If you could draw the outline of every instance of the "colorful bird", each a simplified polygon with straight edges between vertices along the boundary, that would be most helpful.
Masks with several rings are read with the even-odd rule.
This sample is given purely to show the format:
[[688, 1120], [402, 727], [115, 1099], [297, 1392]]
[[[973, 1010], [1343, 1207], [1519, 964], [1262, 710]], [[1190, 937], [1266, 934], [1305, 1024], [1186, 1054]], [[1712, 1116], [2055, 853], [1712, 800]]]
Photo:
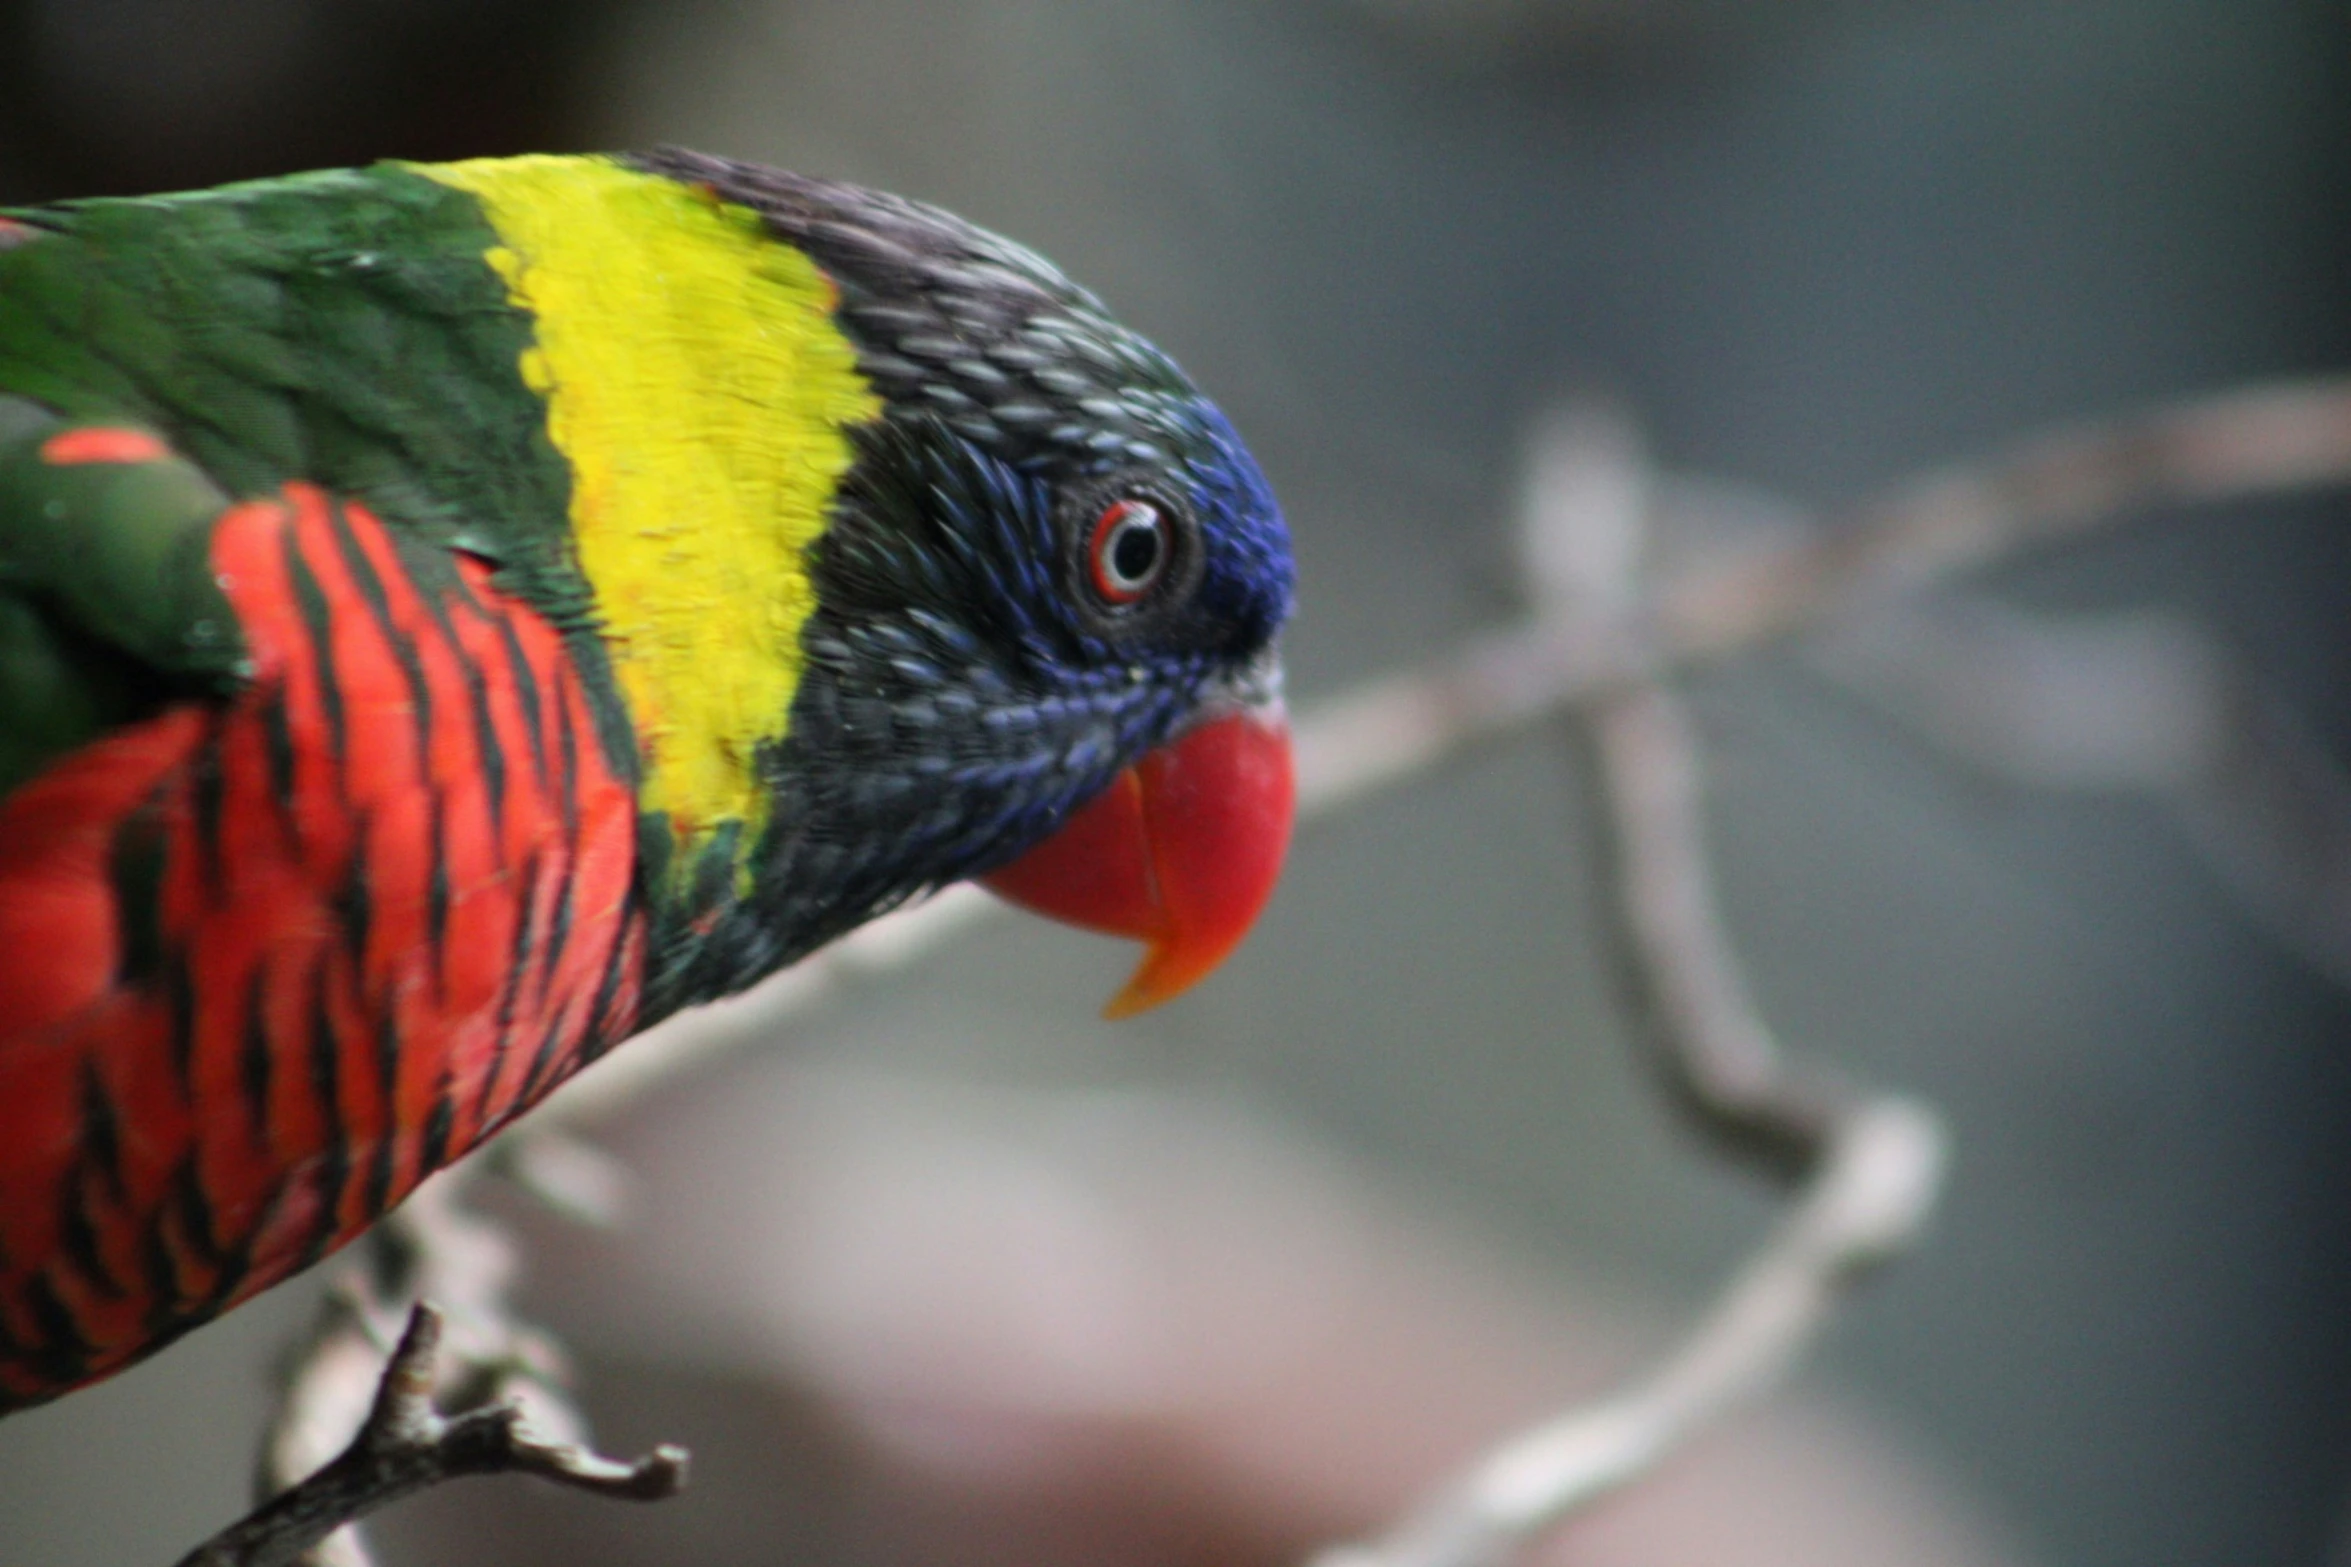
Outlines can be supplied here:
[[1017, 903], [1149, 944], [1114, 1012], [1150, 1005], [1197, 980], [1237, 942], [1270, 892], [1288, 839], [1292, 784], [1274, 648], [1292, 593], [1287, 535], [1262, 475], [1224, 418], [1164, 356], [1034, 254], [928, 207], [854, 187], [671, 150], [637, 157], [540, 157], [318, 173], [161, 198], [97, 200], [0, 213], [0, 1411], [106, 1376], [327, 1253], [615, 1043], [680, 1009], [740, 990], [873, 916], [952, 881], [980, 875]]

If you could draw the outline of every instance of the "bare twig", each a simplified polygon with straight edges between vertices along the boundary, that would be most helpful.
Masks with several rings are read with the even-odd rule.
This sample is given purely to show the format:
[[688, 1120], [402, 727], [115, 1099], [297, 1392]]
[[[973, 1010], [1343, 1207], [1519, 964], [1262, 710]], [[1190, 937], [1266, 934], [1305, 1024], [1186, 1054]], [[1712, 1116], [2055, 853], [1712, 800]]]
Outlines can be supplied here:
[[[1933, 1207], [1942, 1175], [1944, 1134], [1933, 1112], [1903, 1097], [1865, 1098], [1784, 1056], [1751, 997], [1713, 895], [1704, 842], [1698, 739], [1679, 701], [1659, 680], [1634, 675], [1589, 697], [1581, 718], [1607, 807], [1608, 897], [1630, 1000], [1676, 1101], [1719, 1146], [1782, 1179], [1805, 1183], [1798, 1207], [1724, 1292], [1714, 1309], [1656, 1372], [1618, 1397], [1567, 1412], [1496, 1447], [1380, 1543], [1326, 1553], [1318, 1567], [1501, 1567], [1559, 1521], [1643, 1474], [1727, 1409], [1775, 1384], [1806, 1350], [1856, 1281], [1911, 1245]], [[1549, 612], [1599, 626], [1642, 667], [1638, 577], [1655, 491], [1630, 424], [1604, 411], [1586, 410], [1551, 427], [1539, 442], [1522, 548], [1530, 584]]]
[[[1840, 526], [1782, 532], [1747, 548], [1718, 550], [1657, 582], [1635, 610], [1643, 636], [1633, 645], [1589, 617], [1544, 613], [1511, 630], [1471, 639], [1456, 653], [1363, 687], [1320, 710], [1299, 732], [1301, 808], [1331, 808], [1421, 770], [1457, 749], [1524, 726], [1639, 672], [1689, 669], [1941, 584], [2004, 559], [2162, 504], [2242, 499], [2351, 480], [2351, 377], [2237, 391], [2027, 444], [1899, 486]], [[1634, 491], [1669, 513], [1684, 499], [1712, 500], [1707, 488], [1654, 480]], [[1600, 488], [1627, 481], [1581, 479]]]
[[289, 1567], [335, 1530], [409, 1494], [459, 1476], [520, 1472], [607, 1497], [654, 1501], [675, 1494], [685, 1481], [686, 1454], [666, 1445], [629, 1465], [604, 1459], [568, 1442], [550, 1441], [536, 1429], [518, 1402], [505, 1398], [443, 1418], [432, 1406], [443, 1317], [432, 1305], [419, 1301], [384, 1371], [368, 1416], [343, 1454], [186, 1557], [179, 1567]]
[[[1974, 570], [2162, 504], [2218, 502], [2351, 481], [2351, 378], [2332, 378], [2228, 393], [2022, 445], [1897, 487], [1840, 526], [1782, 532], [1742, 550], [1720, 549], [1657, 582], [1634, 611], [1643, 635], [1634, 645], [1590, 617], [1542, 612], [1517, 628], [1469, 640], [1459, 652], [1358, 689], [1317, 712], [1299, 732], [1302, 808], [1332, 808], [1420, 770], [1464, 746], [1522, 727], [1641, 671], [1688, 669], [1943, 584]], [[1711, 491], [1652, 479], [1632, 491], [1668, 513], [1683, 499], [1711, 500]], [[1583, 477], [1598, 492], [1630, 481]]]
[[1627, 1003], [1646, 1037], [1650, 1054], [1679, 1107], [1724, 1150], [1787, 1182], [1809, 1179], [1857, 1102], [1853, 1092], [1811, 1065], [1788, 1059], [1759, 1012], [1716, 906], [1702, 826], [1699, 746], [1681, 702], [1663, 688], [1645, 683], [1594, 704], [1587, 720], [1609, 815], [1601, 860]]
[[1678, 663], [1743, 650], [1785, 633], [1936, 586], [1957, 576], [2161, 504], [2214, 502], [2351, 481], [2351, 378], [2332, 378], [2261, 386], [2175, 404], [2147, 415], [2061, 433], [1900, 486], [1850, 526], [1834, 529], [1795, 549], [1665, 585], [1656, 616], [1660, 652]]
[[1677, 1097], [1718, 1141], [1779, 1173], [1807, 1177], [1799, 1205], [1722, 1294], [1714, 1308], [1660, 1367], [1621, 1395], [1567, 1412], [1497, 1446], [1381, 1542], [1325, 1553], [1317, 1567], [1501, 1567], [1562, 1520], [1646, 1473], [1729, 1409], [1769, 1389], [1795, 1364], [1856, 1282], [1912, 1245], [1934, 1206], [1944, 1162], [1945, 1134], [1932, 1110], [1901, 1096], [1855, 1099], [1792, 1072], [1746, 994], [1708, 887], [1700, 833], [1695, 739], [1673, 697], [1647, 685], [1605, 700], [1591, 719], [1611, 807], [1627, 961]]
[[[503, 1228], [466, 1206], [469, 1189], [489, 1168], [509, 1171], [572, 1213], [616, 1201], [613, 1174], [594, 1153], [553, 1133], [496, 1161], [474, 1161], [429, 1180], [365, 1239], [357, 1263], [334, 1280], [312, 1330], [289, 1356], [286, 1386], [263, 1446], [255, 1513], [220, 1538], [227, 1541], [279, 1515], [285, 1495], [308, 1491], [315, 1500], [304, 1521], [330, 1518], [329, 1502], [363, 1502], [343, 1523], [437, 1479], [428, 1465], [420, 1482], [382, 1493], [314, 1486], [318, 1476], [341, 1464], [347, 1480], [366, 1411], [383, 1400], [395, 1341], [425, 1300], [433, 1301], [435, 1355], [424, 1356], [442, 1400], [471, 1415], [501, 1408], [527, 1412], [526, 1435], [546, 1448], [585, 1454], [585, 1423], [569, 1402], [565, 1361], [555, 1341], [516, 1317], [507, 1300], [516, 1268], [515, 1247]], [[372, 1558], [357, 1529], [346, 1526], [308, 1546], [307, 1567], [369, 1567]], [[664, 1447], [657, 1455], [684, 1461], [683, 1451]], [[448, 1470], [444, 1477], [486, 1470]]]
[[[1609, 816], [1600, 837], [1604, 908], [1610, 909], [1627, 1002], [1651, 1045], [1651, 1056], [1681, 1108], [1726, 1150], [1791, 1181], [1809, 1175], [1849, 1105], [1847, 1095], [1786, 1060], [1753, 1002], [1715, 903], [1704, 840], [1698, 741], [1680, 704], [1656, 677], [1635, 674], [1588, 697], [1569, 733], [1580, 742], [1588, 735]], [[1641, 585], [1660, 488], [1633, 425], [1611, 409], [1573, 408], [1537, 434], [1519, 546], [1528, 588], [1551, 617], [1587, 624], [1640, 668], [1646, 665]]]
[[1941, 1172], [1942, 1131], [1932, 1114], [1907, 1101], [1884, 1098], [1840, 1122], [1801, 1204], [1724, 1293], [1715, 1308], [1662, 1367], [1621, 1395], [1576, 1409], [1498, 1445], [1381, 1543], [1326, 1551], [1315, 1567], [1501, 1567], [1561, 1520], [1640, 1477], [1727, 1411], [1770, 1387], [1800, 1355], [1858, 1276], [1908, 1246], [1931, 1208]]

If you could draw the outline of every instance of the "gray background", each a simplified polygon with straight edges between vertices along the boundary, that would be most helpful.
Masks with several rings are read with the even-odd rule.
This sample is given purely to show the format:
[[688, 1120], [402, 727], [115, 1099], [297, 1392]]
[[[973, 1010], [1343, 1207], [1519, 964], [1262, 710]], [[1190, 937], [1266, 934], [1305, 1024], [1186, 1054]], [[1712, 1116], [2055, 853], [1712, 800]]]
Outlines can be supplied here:
[[[1008, 0], [987, 6], [864, 0], [622, 7], [51, 0], [6, 14], [0, 198], [176, 184], [351, 157], [676, 141], [906, 190], [1036, 243], [1174, 352], [1247, 431], [1292, 514], [1305, 597], [1289, 655], [1299, 705], [1436, 650], [1509, 612], [1506, 520], [1526, 428], [1561, 393], [1598, 385], [1639, 412], [1667, 460], [1834, 507], [1918, 466], [2064, 420], [2254, 376], [2341, 365], [2346, 347], [2344, 13], [2280, 0], [1855, 0], [1790, 5]], [[2160, 817], [2132, 801], [2038, 797], [1956, 773], [1776, 656], [1711, 677], [1702, 688], [1730, 908], [1762, 992], [1792, 1040], [1940, 1099], [1958, 1127], [1957, 1185], [1930, 1251], [1870, 1297], [1828, 1349], [1826, 1374], [1906, 1426], [2049, 1562], [2307, 1564], [2336, 1559], [2351, 1381], [2347, 1006], [2223, 900]], [[1497, 747], [1313, 831], [1254, 943], [1200, 996], [1117, 1035], [1053, 1046], [1017, 1025], [913, 1054], [961, 1076], [1230, 1088], [1410, 1184], [1475, 1212], [1547, 1264], [1693, 1302], [1767, 1215], [1761, 1198], [1690, 1151], [1645, 1096], [1595, 972], [1580, 805], [1559, 746], [1542, 735]], [[0, 1425], [0, 1561], [37, 1567], [166, 1560], [235, 1508], [259, 1412], [258, 1369], [303, 1305], [258, 1306], [106, 1388]], [[2341, 747], [2351, 668], [2342, 619], [2351, 548], [2330, 500], [2161, 518], [2000, 579], [2046, 607], [2164, 602], [2206, 613]], [[1052, 932], [1003, 929], [920, 981], [988, 1016], [1081, 1016], [1105, 986], [1102, 951]]]

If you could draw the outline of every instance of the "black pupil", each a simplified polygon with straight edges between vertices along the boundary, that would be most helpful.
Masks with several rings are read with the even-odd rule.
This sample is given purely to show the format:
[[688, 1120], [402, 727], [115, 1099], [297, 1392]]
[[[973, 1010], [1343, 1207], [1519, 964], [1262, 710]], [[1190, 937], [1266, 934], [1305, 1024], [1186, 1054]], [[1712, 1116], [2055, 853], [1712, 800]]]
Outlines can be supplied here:
[[1109, 550], [1109, 564], [1113, 580], [1127, 586], [1138, 584], [1147, 579], [1157, 566], [1162, 548], [1157, 513], [1145, 507], [1132, 507], [1114, 531]]

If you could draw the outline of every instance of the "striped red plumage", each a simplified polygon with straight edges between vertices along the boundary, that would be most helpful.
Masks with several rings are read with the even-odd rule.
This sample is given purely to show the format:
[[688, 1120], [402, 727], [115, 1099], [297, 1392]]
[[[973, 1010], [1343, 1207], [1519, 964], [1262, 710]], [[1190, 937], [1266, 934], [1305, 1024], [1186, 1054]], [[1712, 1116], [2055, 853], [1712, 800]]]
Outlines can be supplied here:
[[557, 631], [467, 557], [429, 559], [358, 506], [294, 484], [281, 497], [232, 507], [213, 532], [212, 561], [242, 625], [255, 676], [234, 702], [181, 704], [71, 755], [0, 803], [0, 950], [43, 957], [0, 965], [0, 1408], [37, 1401], [112, 1370], [329, 1251], [633, 1026], [645, 937], [633, 896], [634, 798], [596, 743], [588, 693]]

